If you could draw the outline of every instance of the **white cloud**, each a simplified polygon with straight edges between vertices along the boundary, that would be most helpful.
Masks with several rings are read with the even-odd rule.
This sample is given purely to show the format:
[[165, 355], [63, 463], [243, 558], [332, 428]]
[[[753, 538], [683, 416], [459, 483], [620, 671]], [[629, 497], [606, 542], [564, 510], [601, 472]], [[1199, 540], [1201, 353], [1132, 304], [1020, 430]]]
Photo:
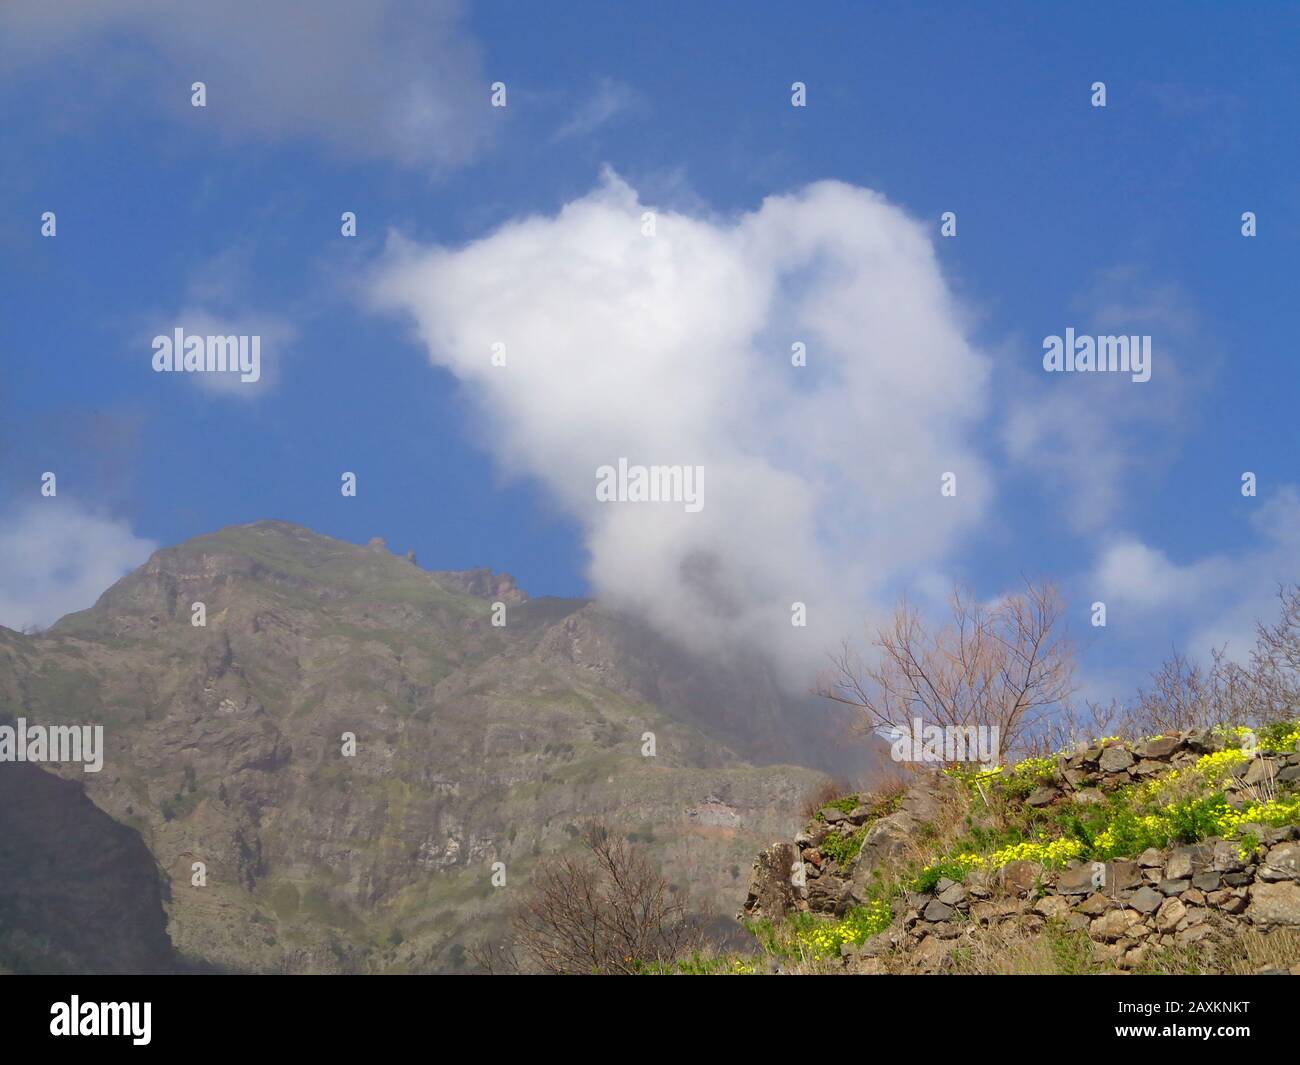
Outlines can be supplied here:
[[[607, 603], [640, 612], [665, 631], [710, 647], [755, 640], [780, 662], [807, 672], [842, 635], [857, 634], [867, 605], [893, 594], [894, 583], [944, 557], [983, 513], [991, 495], [990, 476], [971, 439], [986, 406], [988, 360], [968, 345], [962, 320], [936, 264], [928, 230], [872, 191], [830, 181], [766, 200], [758, 210], [727, 222], [661, 210], [653, 238], [642, 235], [643, 205], [628, 184], [609, 173], [597, 189], [550, 217], [523, 218], [464, 248], [418, 247], [395, 236], [371, 291], [377, 305], [412, 317], [433, 361], [461, 379], [479, 407], [486, 441], [507, 471], [539, 479], [585, 530], [594, 589]], [[594, 471], [624, 456], [632, 463], [703, 465], [706, 506], [696, 515], [668, 505], [597, 503]], [[809, 628], [790, 626], [793, 601], [808, 603]], [[940, 477], [958, 473], [958, 497], [941, 498]], [[794, 341], [807, 344], [808, 366], [790, 365]], [[491, 349], [506, 344], [507, 366], [492, 365]]]
[[[164, 375], [171, 381], [184, 381], [211, 394], [242, 399], [261, 398], [274, 388], [278, 382], [285, 353], [296, 334], [295, 328], [283, 318], [269, 313], [247, 312], [226, 313], [203, 307], [189, 306], [172, 315], [156, 319], [151, 337], [164, 336], [173, 339], [175, 329], [180, 328], [185, 336], [238, 338], [248, 336], [248, 351], [252, 351], [252, 338], [257, 336], [259, 357], [254, 380], [243, 380], [240, 373], [229, 371], [174, 372]], [[141, 357], [153, 358], [151, 350]]]
[[[78, 57], [78, 81], [84, 87], [100, 70], [111, 82], [119, 77], [116, 57], [122, 47], [144, 45], [153, 61], [133, 62], [137, 76], [148, 77], [153, 99], [191, 122], [209, 122], [232, 134], [277, 138], [284, 136], [313, 138], [345, 157], [387, 158], [408, 166], [452, 167], [467, 162], [486, 144], [493, 126], [488, 89], [477, 47], [461, 28], [461, 5], [453, 0], [313, 0], [308, 5], [286, 0], [112, 0], [8, 0], [0, 9], [0, 62], [11, 68]], [[194, 80], [207, 84], [209, 104], [204, 112], [189, 108], [189, 87]]]
[[143, 562], [158, 545], [135, 536], [126, 523], [90, 512], [77, 504], [57, 497], [34, 502], [0, 519], [0, 555], [5, 564], [0, 567], [0, 624], [13, 629], [49, 625], [68, 613], [90, 607], [109, 586]]
[[1227, 644], [1229, 656], [1243, 660], [1254, 643], [1254, 623], [1271, 621], [1277, 613], [1276, 594], [1279, 585], [1300, 580], [1300, 495], [1294, 486], [1283, 486], [1271, 500], [1242, 500], [1242, 505], [1259, 507], [1251, 520], [1258, 537], [1253, 546], [1235, 555], [1212, 555], [1186, 563], [1173, 562], [1164, 552], [1129, 537], [1107, 549], [1099, 559], [1091, 581], [1099, 599], [1107, 603], [1108, 622], [1130, 619], [1134, 630], [1152, 625], [1160, 632], [1182, 636], [1178, 646], [1192, 655], [1203, 657], [1213, 648]]

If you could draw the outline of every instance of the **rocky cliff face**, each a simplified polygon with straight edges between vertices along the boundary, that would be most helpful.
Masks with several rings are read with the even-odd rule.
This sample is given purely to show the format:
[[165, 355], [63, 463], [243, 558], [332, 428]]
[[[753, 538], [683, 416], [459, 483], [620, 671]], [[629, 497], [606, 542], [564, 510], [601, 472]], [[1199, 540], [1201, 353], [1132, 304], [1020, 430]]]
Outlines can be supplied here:
[[[571, 845], [583, 821], [599, 818], [651, 846], [674, 882], [689, 890], [703, 913], [729, 913], [748, 857], [761, 840], [787, 832], [799, 799], [821, 776], [792, 762], [815, 763], [829, 746], [827, 720], [783, 696], [758, 663], [724, 666], [695, 659], [627, 620], [581, 600], [528, 600], [509, 578], [487, 572], [432, 574], [375, 542], [361, 548], [280, 522], [258, 522], [162, 550], [88, 609], [33, 637], [0, 629], [0, 710], [38, 722], [105, 725], [107, 756], [99, 775], [64, 766], [55, 771], [84, 785], [96, 807], [141, 838], [163, 876], [169, 935], [185, 958], [241, 971], [399, 971], [457, 968], [468, 943], [492, 932], [504, 902], [542, 855]], [[506, 626], [492, 625], [492, 602], [505, 603]], [[505, 887], [492, 886], [493, 864], [503, 863]], [[207, 624], [194, 626], [195, 603], [203, 603]], [[193, 883], [199, 862], [207, 883]]]

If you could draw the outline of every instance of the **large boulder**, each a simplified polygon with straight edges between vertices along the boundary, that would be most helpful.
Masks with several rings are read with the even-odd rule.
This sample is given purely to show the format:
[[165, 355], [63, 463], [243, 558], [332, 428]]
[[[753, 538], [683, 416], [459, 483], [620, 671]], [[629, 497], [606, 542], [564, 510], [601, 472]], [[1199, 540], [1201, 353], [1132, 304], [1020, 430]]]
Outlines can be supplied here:
[[896, 811], [879, 819], [868, 828], [852, 872], [852, 895], [863, 901], [869, 896], [874, 874], [877, 869], [902, 857], [912, 846], [925, 825], [936, 823], [942, 815], [944, 803], [950, 799], [956, 786], [948, 777], [928, 772], [919, 775], [909, 784]]
[[1268, 852], [1264, 862], [1260, 865], [1257, 876], [1264, 881], [1300, 880], [1300, 842], [1285, 842], [1272, 847]]
[[1109, 774], [1124, 772], [1134, 764], [1134, 758], [1128, 750], [1122, 747], [1116, 746], [1106, 748], [1099, 760], [1099, 766], [1102, 772]]
[[792, 911], [796, 910], [806, 894], [806, 877], [798, 849], [793, 843], [777, 843], [759, 854], [753, 865], [748, 896], [744, 906], [742, 918], [779, 920]]
[[1279, 881], [1274, 883], [1256, 882], [1250, 890], [1250, 901], [1245, 913], [1246, 918], [1255, 924], [1263, 927], [1284, 926], [1300, 926], [1300, 883], [1292, 881]]

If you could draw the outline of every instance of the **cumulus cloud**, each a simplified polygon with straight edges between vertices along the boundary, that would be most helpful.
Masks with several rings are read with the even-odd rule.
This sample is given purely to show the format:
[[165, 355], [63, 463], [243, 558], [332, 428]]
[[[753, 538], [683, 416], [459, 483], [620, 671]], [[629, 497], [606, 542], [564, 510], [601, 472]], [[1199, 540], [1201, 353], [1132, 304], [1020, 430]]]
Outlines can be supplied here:
[[1273, 620], [1277, 612], [1276, 593], [1280, 584], [1295, 582], [1300, 571], [1300, 495], [1294, 486], [1284, 486], [1270, 499], [1261, 502], [1251, 521], [1257, 536], [1253, 546], [1235, 555], [1219, 554], [1181, 563], [1134, 537], [1127, 537], [1108, 548], [1100, 557], [1091, 580], [1100, 600], [1107, 602], [1108, 622], [1129, 619], [1134, 631], [1154, 620], [1176, 620], [1184, 651], [1202, 658], [1212, 649], [1226, 645], [1230, 658], [1245, 659], [1254, 643], [1254, 623]]
[[158, 545], [136, 536], [125, 522], [93, 513], [77, 504], [56, 497], [32, 503], [0, 518], [0, 557], [6, 561], [0, 569], [0, 624], [12, 629], [47, 626], [68, 613], [90, 607], [109, 586], [143, 562]]
[[[663, 209], [655, 213], [653, 236], [643, 234], [646, 207], [627, 183], [609, 172], [596, 189], [551, 216], [520, 219], [462, 248], [421, 247], [394, 235], [370, 290], [376, 306], [409, 315], [435, 364], [456, 375], [479, 410], [484, 441], [507, 472], [537, 479], [584, 529], [596, 595], [697, 646], [757, 645], [803, 680], [841, 636], [858, 633], [864, 611], [951, 551], [988, 506], [992, 479], [972, 440], [987, 403], [988, 360], [966, 340], [964, 322], [937, 265], [928, 230], [875, 192], [831, 181], [768, 199], [755, 211], [726, 221]], [[596, 468], [624, 458], [631, 464], [703, 466], [706, 504], [697, 514], [669, 504], [603, 503], [596, 500]], [[808, 628], [791, 626], [791, 604], [807, 603]], [[941, 476], [956, 473], [957, 496], [941, 496]], [[806, 344], [807, 366], [792, 366], [791, 346]], [[493, 365], [495, 344], [505, 345], [506, 365]]]
[[489, 139], [488, 81], [484, 79], [477, 47], [461, 27], [461, 5], [455, 0], [314, 0], [306, 5], [287, 0], [231, 0], [216, 4], [201, 0], [7, 0], [0, 12], [0, 66], [13, 70], [78, 56], [78, 82], [101, 75], [110, 85], [123, 79], [115, 48], [142, 46], [150, 59], [133, 65], [136, 77], [149, 77], [152, 99], [193, 119], [188, 88], [194, 80], [207, 84], [209, 105], [200, 115], [229, 133], [267, 138], [302, 137], [320, 141], [342, 156], [385, 158], [407, 166], [453, 167], [471, 159]]

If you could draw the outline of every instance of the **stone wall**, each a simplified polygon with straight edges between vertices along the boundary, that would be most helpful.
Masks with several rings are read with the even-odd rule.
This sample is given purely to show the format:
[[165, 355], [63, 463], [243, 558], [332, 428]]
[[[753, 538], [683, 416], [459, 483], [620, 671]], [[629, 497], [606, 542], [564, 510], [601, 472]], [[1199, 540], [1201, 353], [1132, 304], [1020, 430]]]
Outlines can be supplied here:
[[[1017, 861], [996, 870], [971, 872], [963, 882], [941, 879], [930, 893], [912, 893], [896, 904], [894, 925], [858, 948], [844, 948], [849, 964], [863, 971], [884, 971], [883, 957], [903, 954], [916, 971], [938, 971], [963, 938], [1008, 923], [1031, 935], [1052, 918], [1094, 940], [1096, 957], [1126, 970], [1141, 964], [1153, 949], [1172, 945], [1187, 946], [1246, 928], [1300, 927], [1300, 825], [1277, 828], [1247, 825], [1259, 846], [1243, 859], [1241, 842], [1210, 838], [1193, 845], [1146, 852], [1131, 859], [1099, 863], [1074, 861], [1064, 870], [1048, 870], [1038, 863]], [[794, 842], [773, 845], [756, 860], [742, 918], [780, 918], [797, 911], [835, 916], [864, 901], [874, 872], [905, 860], [908, 851], [935, 829], [958, 787], [939, 773], [922, 773], [909, 785], [895, 811], [876, 819], [865, 805], [847, 813], [829, 806]], [[1023, 801], [1033, 807], [1101, 802], [1106, 792], [1195, 764], [1205, 754], [1223, 749], [1223, 739], [1198, 729], [1130, 745], [1115, 740], [1084, 746], [1058, 759], [1054, 782], [1040, 785]], [[1300, 776], [1300, 753], [1260, 753], [1236, 768], [1224, 787], [1232, 803], [1259, 787], [1293, 787]], [[842, 868], [824, 853], [828, 838], [855, 834], [868, 824], [858, 859]]]

